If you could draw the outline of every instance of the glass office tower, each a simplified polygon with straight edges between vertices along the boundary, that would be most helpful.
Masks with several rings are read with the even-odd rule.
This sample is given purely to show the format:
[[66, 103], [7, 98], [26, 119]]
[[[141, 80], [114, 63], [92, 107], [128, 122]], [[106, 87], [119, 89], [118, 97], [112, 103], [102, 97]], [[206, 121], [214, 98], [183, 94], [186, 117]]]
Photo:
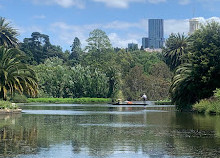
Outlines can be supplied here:
[[149, 48], [155, 48], [153, 49], [162, 48], [164, 44], [164, 20], [162, 19], [149, 19], [148, 22], [148, 26], [149, 42]]

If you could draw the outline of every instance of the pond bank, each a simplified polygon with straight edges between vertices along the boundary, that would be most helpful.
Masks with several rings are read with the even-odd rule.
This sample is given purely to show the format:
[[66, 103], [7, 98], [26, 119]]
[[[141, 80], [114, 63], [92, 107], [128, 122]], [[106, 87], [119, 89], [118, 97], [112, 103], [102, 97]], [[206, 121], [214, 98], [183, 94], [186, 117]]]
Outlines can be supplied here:
[[14, 114], [23, 112], [22, 111], [22, 109], [0, 109], [0, 114], [12, 114], [13, 113]]
[[35, 102], [40, 103], [75, 103], [79, 104], [92, 103], [107, 103], [111, 101], [111, 99], [107, 98], [28, 98], [28, 103], [37, 103]]

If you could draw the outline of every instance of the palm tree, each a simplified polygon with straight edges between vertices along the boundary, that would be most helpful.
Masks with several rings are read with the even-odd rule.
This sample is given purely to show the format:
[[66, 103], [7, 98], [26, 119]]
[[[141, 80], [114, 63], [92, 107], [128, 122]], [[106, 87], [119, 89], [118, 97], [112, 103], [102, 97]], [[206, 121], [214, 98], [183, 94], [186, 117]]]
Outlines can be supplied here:
[[195, 76], [193, 74], [193, 68], [191, 64], [187, 63], [183, 64], [181, 64], [176, 70], [174, 76], [172, 80], [172, 85], [171, 83], [170, 91], [172, 102], [176, 105], [178, 110], [189, 110], [191, 109], [191, 105], [198, 101], [198, 89], [199, 85], [198, 81], [195, 80]]
[[8, 49], [1, 46], [0, 49], [0, 98], [3, 98], [3, 100], [7, 100], [7, 95], [8, 91], [12, 96], [16, 90], [17, 91], [21, 94], [26, 91], [29, 95], [33, 96], [37, 96], [37, 81], [36, 77], [35, 72], [24, 63], [21, 61], [25, 59], [25, 57], [21, 51], [15, 48]]
[[17, 30], [11, 27], [9, 22], [6, 22], [6, 19], [2, 17], [0, 17], [0, 46], [4, 46], [8, 48], [12, 48], [16, 47], [18, 43], [18, 39], [16, 38], [18, 35], [18, 34]]
[[170, 67], [171, 70], [175, 70], [180, 64], [185, 62], [184, 59], [184, 55], [187, 54], [187, 39], [188, 39], [183, 33], [182, 35], [178, 33], [179, 34], [174, 34], [172, 33], [166, 41], [165, 46], [164, 50], [163, 48], [163, 53], [165, 60], [166, 64]]

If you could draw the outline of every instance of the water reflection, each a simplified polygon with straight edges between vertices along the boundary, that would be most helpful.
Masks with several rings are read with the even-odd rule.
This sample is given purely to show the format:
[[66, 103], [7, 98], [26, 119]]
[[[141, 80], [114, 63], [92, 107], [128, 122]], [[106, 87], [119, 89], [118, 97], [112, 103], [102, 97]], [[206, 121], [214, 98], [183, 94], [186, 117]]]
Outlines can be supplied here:
[[[44, 106], [36, 106], [21, 107], [24, 109], [24, 113], [16, 116], [12, 115], [0, 117], [0, 157], [13, 157], [17, 156], [22, 157], [108, 157], [196, 157], [216, 157], [220, 152], [220, 117], [216, 116], [206, 116], [187, 113], [178, 113], [174, 111], [146, 110], [142, 107], [136, 107], [92, 106], [87, 106], [79, 105], [61, 107], [57, 106], [47, 106], [51, 109], [44, 110]], [[35, 107], [32, 111], [30, 107]]]

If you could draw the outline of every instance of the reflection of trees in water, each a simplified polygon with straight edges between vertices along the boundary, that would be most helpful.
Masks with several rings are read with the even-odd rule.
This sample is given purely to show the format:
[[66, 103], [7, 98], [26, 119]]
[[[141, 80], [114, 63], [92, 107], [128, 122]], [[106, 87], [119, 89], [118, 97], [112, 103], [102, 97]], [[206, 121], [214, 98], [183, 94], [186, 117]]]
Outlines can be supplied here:
[[[22, 127], [11, 125], [0, 126], [0, 157], [2, 156], [6, 157], [7, 156], [11, 156], [19, 154], [36, 153], [37, 145], [37, 131], [36, 127], [34, 127], [27, 129]], [[14, 120], [14, 119], [11, 121], [17, 121], [16, 119]]]
[[[0, 126], [0, 156], [14, 155], [21, 154], [37, 153], [38, 149], [42, 147], [45, 148], [58, 144], [69, 143], [72, 145], [72, 150], [73, 154], [78, 154], [87, 150], [90, 156], [109, 156], [116, 151], [127, 151], [136, 153], [140, 152], [150, 155], [166, 155], [175, 156], [194, 155], [196, 156], [201, 155], [202, 151], [199, 151], [203, 148], [211, 152], [211, 147], [215, 148], [217, 143], [213, 137], [213, 132], [210, 137], [199, 137], [209, 133], [205, 131], [217, 130], [216, 122], [219, 122], [219, 118], [213, 117], [208, 118], [198, 117], [195, 115], [190, 116], [184, 115], [175, 115], [175, 113], [147, 113], [135, 115], [115, 115], [113, 109], [112, 114], [99, 114], [67, 116], [51, 115], [24, 115], [19, 118], [8, 119], [7, 124]], [[205, 123], [209, 126], [204, 126]], [[198, 154], [195, 153], [199, 150]], [[192, 133], [197, 131], [197, 133]]]
[[217, 135], [219, 129], [218, 127], [220, 120], [220, 118], [215, 116], [205, 115], [201, 115], [190, 113], [176, 113], [176, 115], [172, 120], [172, 125], [170, 129], [169, 130], [167, 137], [169, 143], [166, 149], [170, 156], [171, 155], [189, 156], [202, 157], [217, 157], [220, 153], [220, 140], [218, 136]]

